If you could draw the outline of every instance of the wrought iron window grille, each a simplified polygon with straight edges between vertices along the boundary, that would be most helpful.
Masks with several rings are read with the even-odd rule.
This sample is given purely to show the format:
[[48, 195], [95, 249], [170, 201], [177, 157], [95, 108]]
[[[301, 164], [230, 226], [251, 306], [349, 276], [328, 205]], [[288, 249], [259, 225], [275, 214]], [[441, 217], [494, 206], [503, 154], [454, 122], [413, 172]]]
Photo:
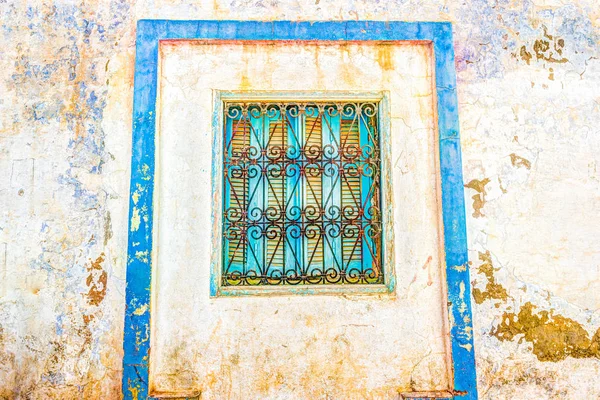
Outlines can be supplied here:
[[221, 284], [225, 286], [319, 285], [334, 284], [384, 284], [381, 236], [381, 168], [379, 122], [379, 104], [375, 102], [310, 102], [226, 101], [224, 105], [223, 216], [223, 260]]

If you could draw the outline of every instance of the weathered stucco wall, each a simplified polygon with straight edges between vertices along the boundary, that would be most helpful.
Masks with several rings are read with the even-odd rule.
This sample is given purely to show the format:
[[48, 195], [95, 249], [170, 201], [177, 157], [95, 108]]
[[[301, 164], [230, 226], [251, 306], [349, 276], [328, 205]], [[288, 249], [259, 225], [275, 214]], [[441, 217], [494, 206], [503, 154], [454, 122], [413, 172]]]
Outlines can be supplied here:
[[[310, 1], [137, 1], [0, 1], [0, 211], [0, 398], [119, 398], [124, 298], [135, 21], [141, 18], [293, 20], [354, 19], [403, 20], [446, 20], [454, 23], [461, 125], [473, 289], [475, 337], [480, 397], [487, 399], [574, 399], [600, 397], [600, 273], [599, 234], [600, 164], [600, 8], [595, 0], [563, 2], [558, 0], [486, 1]], [[402, 159], [407, 171], [412, 170], [413, 158]]]

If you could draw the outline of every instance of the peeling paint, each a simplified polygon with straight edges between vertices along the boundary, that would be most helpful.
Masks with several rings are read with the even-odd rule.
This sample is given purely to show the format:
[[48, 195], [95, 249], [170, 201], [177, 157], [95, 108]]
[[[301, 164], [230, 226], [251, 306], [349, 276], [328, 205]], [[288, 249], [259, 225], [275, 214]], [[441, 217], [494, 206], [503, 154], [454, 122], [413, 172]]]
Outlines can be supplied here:
[[463, 186], [474, 190], [479, 193], [472, 196], [473, 202], [473, 217], [480, 218], [486, 216], [482, 213], [482, 209], [485, 205], [486, 201], [486, 194], [487, 194], [485, 186], [490, 182], [490, 178], [485, 178], [481, 180], [474, 179]]
[[149, 262], [149, 252], [146, 250], [142, 251], [136, 251], [135, 256], [138, 260], [142, 262], [147, 263]]
[[[477, 304], [481, 304], [487, 300], [499, 300], [504, 303], [508, 298], [508, 294], [506, 289], [496, 281], [494, 274], [495, 271], [489, 250], [484, 253], [479, 252], [479, 260], [483, 262], [478, 268], [478, 272], [482, 274], [488, 279], [484, 290], [474, 287], [472, 291], [473, 297]], [[496, 303], [495, 306], [499, 308], [500, 303]]]
[[534, 56], [536, 61], [544, 61], [550, 63], [556, 63], [560, 64], [567, 63], [569, 60], [564, 56], [565, 48], [565, 40], [564, 38], [549, 34], [546, 26], [542, 24], [543, 33], [541, 38], [534, 40], [533, 44], [530, 47], [525, 45], [521, 46], [519, 53], [519, 57], [529, 65]]
[[136, 309], [133, 313], [134, 315], [138, 315], [138, 316], [142, 315], [146, 312], [147, 312], [149, 308], [147, 304], [144, 304]]
[[107, 272], [103, 269], [102, 264], [105, 259], [104, 252], [94, 261], [92, 261], [90, 267], [87, 268], [89, 274], [86, 280], [86, 284], [89, 288], [87, 295], [88, 303], [97, 307], [103, 300], [106, 295], [107, 285]]
[[515, 154], [516, 153], [511, 153], [510, 156], [512, 165], [518, 168], [520, 167], [524, 167], [529, 170], [531, 169], [531, 162], [528, 160], [522, 157]]
[[141, 221], [140, 212], [138, 208], [134, 207], [132, 212], [131, 225], [130, 231], [134, 232], [138, 230], [139, 230], [140, 225]]
[[578, 321], [556, 314], [552, 311], [541, 310], [536, 312], [536, 308], [532, 303], [528, 302], [521, 307], [518, 313], [505, 312], [502, 317], [502, 322], [489, 333], [501, 341], [512, 341], [517, 337], [532, 344], [532, 351], [541, 362], [558, 362], [568, 357], [577, 358], [595, 358], [600, 359], [600, 329], [591, 337]]

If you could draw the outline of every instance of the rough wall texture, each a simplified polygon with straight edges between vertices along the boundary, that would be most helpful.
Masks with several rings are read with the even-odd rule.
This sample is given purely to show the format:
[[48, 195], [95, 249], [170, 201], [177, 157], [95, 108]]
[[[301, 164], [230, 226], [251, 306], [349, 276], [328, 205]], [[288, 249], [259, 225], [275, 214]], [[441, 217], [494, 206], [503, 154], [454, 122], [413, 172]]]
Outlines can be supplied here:
[[575, 399], [600, 397], [600, 256], [599, 252], [600, 160], [600, 8], [595, 0], [469, 0], [460, 2], [410, 0], [341, 2], [336, 0], [292, 1], [232, 0], [211, 2], [166, 0], [124, 1], [0, 1], [0, 271], [0, 398], [119, 398], [126, 245], [135, 21], [140, 18], [341, 20], [345, 19], [444, 20], [454, 22], [472, 279], [474, 283], [474, 318], [480, 397], [487, 399]]

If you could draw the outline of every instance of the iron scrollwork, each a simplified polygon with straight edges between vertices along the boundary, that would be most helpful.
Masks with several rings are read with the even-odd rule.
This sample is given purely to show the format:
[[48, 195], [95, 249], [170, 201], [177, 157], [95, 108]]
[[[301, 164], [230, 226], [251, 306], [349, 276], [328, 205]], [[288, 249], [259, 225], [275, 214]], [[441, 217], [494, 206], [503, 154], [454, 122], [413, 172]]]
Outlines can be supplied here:
[[223, 253], [222, 286], [358, 284], [380, 284], [384, 282], [381, 258], [381, 224], [380, 156], [378, 120], [378, 102], [240, 102], [224, 103], [223, 226]]

